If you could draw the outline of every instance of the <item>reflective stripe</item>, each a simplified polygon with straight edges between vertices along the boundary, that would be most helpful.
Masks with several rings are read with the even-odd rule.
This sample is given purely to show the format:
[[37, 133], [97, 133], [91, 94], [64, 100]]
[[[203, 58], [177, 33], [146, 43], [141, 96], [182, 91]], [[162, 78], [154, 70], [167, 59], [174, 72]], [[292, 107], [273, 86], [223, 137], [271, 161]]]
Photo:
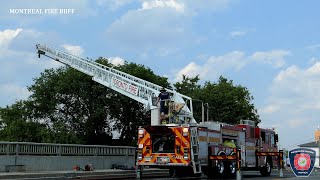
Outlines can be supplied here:
[[246, 150], [249, 150], [254, 151], [255, 149], [255, 147], [253, 146], [246, 146]]
[[199, 137], [199, 141], [205, 141], [206, 142], [207, 141], [207, 137], [205, 136], [199, 136], [198, 139]]
[[259, 156], [278, 156], [279, 154], [279, 152], [257, 152], [256, 155]]
[[220, 138], [210, 137], [209, 138], [209, 142], [214, 142], [219, 143], [220, 142]]
[[210, 160], [236, 160], [236, 155], [221, 155], [219, 156], [210, 156]]

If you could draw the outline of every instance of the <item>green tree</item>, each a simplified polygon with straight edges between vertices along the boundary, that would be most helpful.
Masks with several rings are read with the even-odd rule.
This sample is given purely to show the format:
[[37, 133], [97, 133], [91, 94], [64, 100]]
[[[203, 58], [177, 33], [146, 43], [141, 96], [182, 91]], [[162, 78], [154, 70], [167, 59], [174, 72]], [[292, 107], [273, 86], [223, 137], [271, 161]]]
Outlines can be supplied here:
[[50, 137], [50, 133], [47, 128], [46, 125], [41, 123], [32, 121], [28, 116], [28, 101], [18, 101], [12, 105], [5, 108], [1, 108], [0, 111], [1, 128], [0, 133], [0, 139], [3, 141], [17, 141], [24, 142], [22, 141], [35, 142], [47, 142]]
[[[181, 90], [182, 95], [185, 91], [185, 93], [193, 98], [194, 98], [194, 104], [199, 104], [196, 106], [194, 106], [194, 116], [199, 123], [201, 119], [201, 105], [200, 101], [204, 103], [208, 103], [209, 107], [209, 119], [214, 121], [218, 121], [232, 124], [236, 124], [240, 122], [240, 120], [253, 120], [257, 125], [260, 121], [259, 116], [252, 102], [253, 98], [247, 88], [243, 86], [239, 85], [234, 85], [232, 80], [228, 80], [221, 76], [217, 83], [207, 82], [201, 88], [198, 84], [199, 79], [198, 76], [194, 78], [189, 78], [184, 76], [182, 81], [175, 84], [176, 88]], [[185, 86], [188, 89], [184, 89]]]
[[[196, 76], [192, 78], [191, 78], [184, 75], [183, 74], [181, 82], [177, 82], [173, 85], [176, 89], [176, 91], [180, 93], [188, 96], [193, 98], [192, 101], [193, 106], [193, 110], [194, 114], [193, 115], [195, 119], [199, 122], [201, 121], [202, 115], [202, 103], [206, 102], [202, 99], [200, 98], [203, 96], [200, 96], [202, 92], [202, 90], [201, 85], [198, 84], [200, 79], [199, 80], [199, 76]], [[189, 105], [188, 102], [187, 105]]]
[[[65, 67], [61, 67], [63, 68], [46, 70], [40, 77], [34, 79], [35, 83], [28, 89], [33, 93], [30, 98], [33, 104], [31, 116], [39, 120], [45, 120], [49, 125], [51, 132], [58, 135], [53, 141], [68, 141], [63, 143], [110, 144], [111, 130], [114, 129], [121, 131], [120, 138], [123, 144], [133, 143], [132, 138], [137, 135], [137, 130], [139, 126], [149, 124], [150, 120], [150, 114], [144, 110], [143, 105], [119, 93], [92, 80], [90, 76], [71, 68]], [[155, 75], [151, 69], [134, 63], [126, 63], [120, 66], [114, 66], [109, 63], [107, 59], [99, 58], [97, 62], [128, 73], [132, 75], [164, 86], [168, 86], [167, 79], [159, 76]]]
[[112, 104], [110, 98], [106, 98], [113, 94], [111, 90], [91, 80], [91, 77], [71, 68], [63, 67], [56, 70], [50, 69], [41, 74], [41, 76], [35, 79], [34, 78], [35, 84], [28, 88], [33, 93], [30, 97], [33, 103], [32, 116], [40, 120], [44, 120], [50, 124], [50, 130], [58, 135], [56, 141], [64, 141], [63, 143], [101, 144], [109, 143], [111, 132], [107, 122], [107, 118], [109, 114], [109, 108]]
[[188, 94], [190, 96], [196, 96], [199, 91], [201, 88], [202, 87], [198, 84], [200, 79], [199, 80], [199, 76], [196, 76], [192, 78], [188, 77], [185, 75], [183, 75], [182, 78], [181, 82], [176, 82], [174, 85], [176, 89], [176, 91], [186, 95]]
[[209, 101], [210, 112], [210, 116], [213, 120], [218, 121], [235, 124], [240, 122], [240, 120], [244, 120], [246, 119], [255, 121], [257, 125], [260, 121], [259, 116], [252, 102], [253, 98], [247, 88], [240, 85], [234, 85], [232, 80], [229, 81], [225, 78], [221, 76], [217, 84], [208, 82], [204, 86], [204, 94], [208, 95], [210, 94], [212, 95], [205, 98]]

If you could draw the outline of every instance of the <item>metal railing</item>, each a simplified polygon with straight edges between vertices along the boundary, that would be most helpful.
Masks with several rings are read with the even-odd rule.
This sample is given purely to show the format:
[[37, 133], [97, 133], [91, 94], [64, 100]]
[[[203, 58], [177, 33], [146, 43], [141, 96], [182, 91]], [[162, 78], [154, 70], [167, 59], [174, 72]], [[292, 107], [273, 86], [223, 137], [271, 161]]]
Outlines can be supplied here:
[[91, 145], [66, 144], [59, 144], [41, 143], [19, 142], [6, 142], [0, 141], [0, 155], [31, 155], [54, 156], [134, 156], [136, 148], [129, 146], [113, 146]]

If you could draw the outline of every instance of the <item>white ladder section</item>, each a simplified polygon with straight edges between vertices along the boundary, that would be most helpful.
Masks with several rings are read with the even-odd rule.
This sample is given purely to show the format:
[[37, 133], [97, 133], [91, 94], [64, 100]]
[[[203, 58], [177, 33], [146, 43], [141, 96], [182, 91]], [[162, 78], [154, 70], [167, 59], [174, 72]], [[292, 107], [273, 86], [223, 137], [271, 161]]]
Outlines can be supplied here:
[[[40, 58], [40, 55], [44, 55], [55, 60], [67, 65], [81, 72], [91, 76], [93, 80], [120, 93], [137, 101], [143, 104], [147, 110], [151, 110], [151, 125], [160, 125], [159, 118], [160, 120], [158, 108], [153, 102], [160, 92], [161, 86], [152, 83], [120, 71], [87, 59], [76, 56], [64, 51], [59, 50], [55, 48], [42, 44], [37, 44], [36, 47]], [[191, 117], [191, 123], [196, 123], [193, 117], [192, 110], [192, 99], [189, 97], [181, 94], [169, 89], [165, 89], [170, 93], [173, 94], [171, 100], [177, 103], [182, 103], [186, 104], [185, 99], [190, 101], [190, 109], [185, 105], [181, 111], [180, 115], [181, 114], [184, 116]]]
[[193, 127], [192, 129], [191, 127], [191, 160], [193, 168], [194, 175], [195, 174], [197, 174], [202, 173], [201, 168], [201, 166], [199, 158], [199, 143], [198, 136], [197, 127]]

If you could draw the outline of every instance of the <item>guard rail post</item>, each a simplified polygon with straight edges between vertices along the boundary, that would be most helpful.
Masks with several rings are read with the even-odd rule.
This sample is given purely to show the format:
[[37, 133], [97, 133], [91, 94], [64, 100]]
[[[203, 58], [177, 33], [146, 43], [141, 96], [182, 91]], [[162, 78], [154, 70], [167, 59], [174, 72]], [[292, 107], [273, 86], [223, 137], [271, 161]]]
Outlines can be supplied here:
[[237, 180], [241, 180], [242, 179], [241, 164], [241, 149], [237, 149], [236, 156], [237, 159], [236, 160], [237, 164], [236, 162], [236, 169], [237, 173], [236, 174], [236, 178]]
[[17, 143], [15, 147], [15, 155], [18, 156], [19, 154], [19, 144]]
[[138, 155], [137, 157], [138, 151], [138, 149], [136, 149], [135, 152], [135, 158], [136, 166], [135, 164], [136, 174], [136, 179], [141, 179], [142, 177], [141, 178], [142, 174], [142, 166], [139, 166], [138, 157], [137, 159]]
[[6, 145], [6, 155], [9, 155], [10, 153], [10, 144], [8, 142]]
[[278, 155], [280, 169], [279, 170], [279, 175], [280, 177], [284, 177], [283, 170], [283, 150], [279, 150], [279, 157]]

